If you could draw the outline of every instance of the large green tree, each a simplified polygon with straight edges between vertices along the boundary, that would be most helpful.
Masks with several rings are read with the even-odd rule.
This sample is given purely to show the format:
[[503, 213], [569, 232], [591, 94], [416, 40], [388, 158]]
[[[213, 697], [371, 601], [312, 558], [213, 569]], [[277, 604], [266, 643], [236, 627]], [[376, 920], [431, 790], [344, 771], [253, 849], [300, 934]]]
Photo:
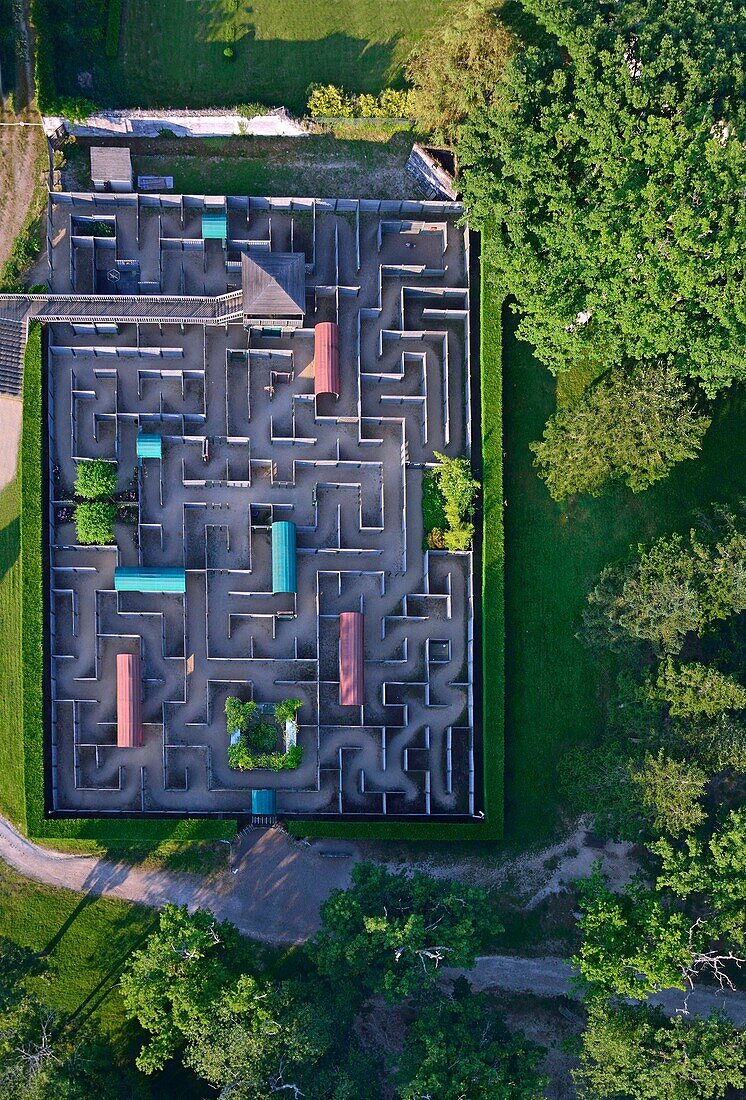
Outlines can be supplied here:
[[684, 380], [669, 366], [654, 364], [639, 364], [630, 370], [615, 368], [584, 393], [576, 404], [562, 407], [550, 418], [541, 441], [531, 444], [535, 457], [534, 463], [555, 500], [561, 500], [584, 491], [597, 496], [609, 480], [621, 480], [636, 493], [665, 477], [676, 463], [697, 456], [710, 420], [697, 412], [696, 403]]
[[452, 997], [437, 996], [422, 1007], [408, 1029], [397, 1073], [397, 1096], [402, 1100], [422, 1100], [427, 1097], [450, 1100], [540, 1100], [546, 1081], [535, 1071], [543, 1051], [519, 1034], [510, 1034], [501, 1018], [484, 995], [474, 995], [464, 978], [455, 983]]
[[312, 954], [322, 974], [334, 985], [352, 984], [369, 993], [380, 992], [391, 1001], [426, 991], [434, 984], [439, 966], [471, 967], [489, 926], [493, 931], [501, 929], [492, 918], [485, 893], [479, 889], [449, 880], [437, 880], [421, 874], [391, 874], [383, 867], [367, 862], [354, 866], [352, 887], [345, 891], [335, 891], [322, 906], [322, 928], [312, 945]]
[[579, 1096], [585, 1100], [715, 1100], [726, 1095], [729, 1088], [739, 1089], [746, 1085], [746, 1048], [743, 1034], [723, 1017], [713, 1015], [705, 1019], [668, 1017], [659, 1009], [641, 1005], [610, 1004], [594, 999], [588, 1006], [588, 1024], [583, 1036], [580, 1066], [574, 1073]]
[[575, 365], [606, 367], [667, 356], [681, 372], [699, 378], [709, 393], [746, 376], [746, 290], [743, 283], [746, 248], [746, 81], [742, 59], [746, 50], [746, 23], [738, 0], [620, 0], [614, 4], [588, 0], [524, 0], [524, 8], [547, 29], [546, 43], [514, 52], [488, 106], [470, 116], [458, 146], [466, 204], [472, 225], [487, 230], [488, 261], [501, 287], [515, 295], [523, 316], [519, 332], [535, 346], [540, 358], [556, 372]]

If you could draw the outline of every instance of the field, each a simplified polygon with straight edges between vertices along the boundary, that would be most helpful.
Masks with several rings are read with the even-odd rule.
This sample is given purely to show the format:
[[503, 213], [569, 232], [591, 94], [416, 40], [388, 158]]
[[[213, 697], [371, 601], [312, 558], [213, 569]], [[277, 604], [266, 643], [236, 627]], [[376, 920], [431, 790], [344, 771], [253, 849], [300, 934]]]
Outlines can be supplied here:
[[[70, 95], [84, 94], [107, 106], [211, 107], [256, 101], [269, 105], [284, 105], [296, 113], [303, 112], [310, 83], [338, 83], [353, 91], [377, 92], [387, 85], [402, 85], [404, 62], [412, 46], [445, 7], [444, 0], [353, 0], [341, 5], [322, 0], [171, 0], [124, 0], [117, 58], [107, 57], [104, 50], [69, 34], [65, 50], [57, 52], [56, 65], [58, 92]], [[73, 9], [81, 23], [87, 10], [97, 11], [91, 0], [74, 0]], [[91, 73], [93, 86], [80, 87], [79, 72]], [[234, 51], [231, 58], [224, 57], [226, 47]]]
[[558, 822], [560, 811], [554, 765], [566, 747], [594, 743], [601, 734], [599, 700], [608, 689], [609, 670], [594, 666], [591, 656], [576, 635], [586, 595], [603, 565], [621, 557], [633, 545], [676, 530], [686, 531], [701, 511], [714, 502], [736, 503], [746, 495], [746, 454], [743, 443], [746, 420], [746, 392], [742, 386], [719, 399], [700, 459], [680, 464], [667, 479], [638, 496], [618, 487], [595, 499], [583, 496], [565, 508], [554, 503], [534, 470], [528, 444], [539, 437], [555, 403], [555, 379], [534, 359], [529, 346], [514, 339], [515, 317], [505, 318], [504, 337], [506, 600], [506, 838], [520, 845], [545, 839]]

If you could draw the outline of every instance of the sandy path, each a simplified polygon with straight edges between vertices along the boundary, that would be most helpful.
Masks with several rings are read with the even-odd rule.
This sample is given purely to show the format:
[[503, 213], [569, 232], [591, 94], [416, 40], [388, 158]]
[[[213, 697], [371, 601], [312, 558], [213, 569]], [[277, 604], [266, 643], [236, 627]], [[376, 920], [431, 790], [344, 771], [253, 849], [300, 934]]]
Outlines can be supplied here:
[[22, 402], [20, 398], [0, 394], [0, 489], [4, 488], [15, 477], [17, 466], [22, 417]]
[[322, 853], [331, 845], [318, 848], [294, 842], [282, 829], [251, 830], [232, 844], [232, 868], [209, 877], [158, 870], [146, 870], [124, 863], [44, 849], [24, 838], [4, 819], [0, 818], [0, 857], [26, 877], [54, 886], [97, 895], [115, 897], [159, 908], [169, 902], [211, 909], [219, 918], [231, 921], [241, 932], [256, 939], [281, 944], [299, 944], [309, 938], [318, 928], [320, 905], [334, 888], [346, 888], [350, 882], [351, 858], [330, 858]]

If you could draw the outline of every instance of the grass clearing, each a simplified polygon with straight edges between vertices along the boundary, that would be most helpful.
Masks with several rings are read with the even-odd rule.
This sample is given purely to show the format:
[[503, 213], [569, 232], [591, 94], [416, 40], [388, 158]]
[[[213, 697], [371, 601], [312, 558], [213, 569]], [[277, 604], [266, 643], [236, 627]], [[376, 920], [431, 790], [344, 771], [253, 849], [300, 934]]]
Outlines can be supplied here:
[[[80, 96], [79, 72], [91, 73], [92, 85], [81, 90], [104, 106], [214, 107], [256, 101], [269, 105], [284, 105], [297, 114], [303, 112], [310, 83], [336, 83], [352, 91], [377, 93], [387, 86], [402, 86], [404, 63], [414, 44], [445, 9], [445, 0], [353, 0], [341, 5], [322, 0], [194, 0], [124, 0], [117, 58], [108, 57], [90, 35], [76, 34], [75, 20], [83, 21], [87, 0], [74, 0], [69, 29], [62, 25], [55, 62], [58, 91], [63, 95]], [[234, 53], [229, 59], [223, 55], [227, 47]], [[64, 15], [59, 0], [53, 4]]]
[[150, 909], [114, 899], [104, 899], [38, 884], [23, 878], [4, 863], [0, 863], [0, 934], [47, 956], [51, 972], [50, 979], [39, 979], [38, 992], [62, 1015], [82, 1022], [91, 1015], [116, 1044], [126, 1041], [129, 1028], [117, 987], [118, 978], [127, 959], [156, 925], [157, 915]]
[[505, 450], [506, 538], [506, 839], [521, 845], [545, 841], [557, 826], [561, 812], [554, 766], [567, 747], [597, 744], [602, 731], [599, 703], [610, 688], [611, 668], [599, 665], [576, 635], [587, 594], [604, 565], [625, 555], [630, 546], [675, 531], [687, 531], [699, 511], [716, 502], [734, 504], [746, 495], [746, 452], [742, 444], [746, 427], [746, 388], [735, 386], [716, 401], [712, 423], [699, 458], [679, 464], [665, 480], [637, 495], [618, 485], [596, 498], [578, 497], [565, 507], [553, 502], [533, 467], [529, 443], [541, 437], [546, 420], [555, 408], [555, 378], [535, 359], [529, 346], [515, 339], [516, 318], [508, 313], [504, 321]]

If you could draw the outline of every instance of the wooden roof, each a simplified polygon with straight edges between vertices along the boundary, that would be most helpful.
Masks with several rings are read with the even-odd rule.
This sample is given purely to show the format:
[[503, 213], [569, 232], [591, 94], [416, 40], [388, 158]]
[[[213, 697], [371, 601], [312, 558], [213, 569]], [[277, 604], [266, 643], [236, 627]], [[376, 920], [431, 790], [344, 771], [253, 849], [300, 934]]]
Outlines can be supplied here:
[[242, 282], [244, 317], [266, 318], [301, 317], [305, 314], [305, 255], [300, 253], [256, 252], [242, 253]]
[[92, 146], [90, 150], [91, 170], [91, 179], [101, 181], [132, 181], [132, 169], [130, 151], [129, 147], [117, 146]]

